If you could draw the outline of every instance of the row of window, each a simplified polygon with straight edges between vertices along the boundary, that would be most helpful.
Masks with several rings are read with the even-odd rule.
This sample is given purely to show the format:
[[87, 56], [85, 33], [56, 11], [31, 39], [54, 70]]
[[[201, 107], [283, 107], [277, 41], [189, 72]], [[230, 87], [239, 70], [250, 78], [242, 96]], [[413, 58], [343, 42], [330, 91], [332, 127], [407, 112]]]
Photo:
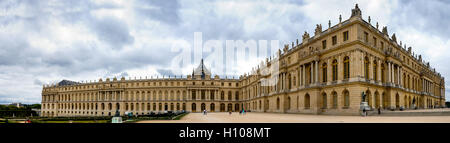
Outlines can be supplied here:
[[[346, 31], [342, 33], [343, 39], [344, 42], [348, 40], [349, 40], [349, 33], [350, 32]], [[337, 35], [333, 36], [332, 37], [332, 44], [333, 46], [337, 44]], [[327, 40], [323, 40], [322, 43], [322, 49], [326, 49], [327, 47]]]
[[[169, 86], [170, 83], [170, 86], [175, 86], [175, 83], [176, 83], [176, 86], [182, 86], [179, 84], [183, 83], [182, 84], [184, 87], [186, 84], [186, 82], [146, 82], [133, 82], [129, 83], [126, 83], [125, 86], [128, 87], [150, 86]], [[64, 91], [75, 90], [89, 89], [105, 87], [117, 87], [117, 85], [115, 82], [114, 84], [110, 84], [94, 85], [76, 86], [72, 87], [68, 87], [60, 88]], [[207, 85], [205, 84], [215, 85], [214, 82], [201, 82], [201, 85]], [[229, 87], [233, 86], [232, 82], [226, 82]], [[234, 83], [235, 87], [239, 87], [239, 83]], [[225, 82], [221, 82], [221, 86], [225, 86]], [[44, 89], [44, 91], [51, 91], [51, 89]], [[197, 82], [192, 82], [192, 85], [196, 85]]]
[[[205, 100], [206, 99], [206, 95], [204, 94], [206, 94], [204, 90], [202, 90], [201, 93], [200, 98], [201, 96], [201, 100]], [[195, 90], [193, 91], [192, 92], [192, 100], [196, 100], [197, 99], [196, 96], [197, 95]], [[225, 100], [225, 95], [224, 91], [221, 91], [220, 101], [221, 100]], [[230, 91], [228, 91], [228, 100], [232, 101], [232, 92]], [[208, 99], [214, 100], [215, 98], [214, 92], [210, 92], [210, 98]], [[235, 100], [239, 100], [239, 91], [236, 91], [235, 94]]]

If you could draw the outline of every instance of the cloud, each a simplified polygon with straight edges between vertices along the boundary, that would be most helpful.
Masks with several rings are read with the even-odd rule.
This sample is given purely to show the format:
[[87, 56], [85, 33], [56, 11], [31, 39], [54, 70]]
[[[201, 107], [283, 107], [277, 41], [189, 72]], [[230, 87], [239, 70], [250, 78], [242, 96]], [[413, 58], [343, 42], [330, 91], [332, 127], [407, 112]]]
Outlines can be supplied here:
[[[363, 12], [364, 19], [371, 15], [372, 24], [379, 22], [380, 27], [387, 25], [390, 33], [395, 32], [399, 40], [413, 47], [414, 52], [421, 55], [445, 77], [450, 77], [450, 69], [439, 65], [447, 65], [446, 61], [450, 60], [445, 54], [449, 52], [449, 30], [446, 25], [449, 21], [449, 1], [411, 1], [395, 0], [367, 1], [363, 0], [339, 1], [304, 0], [266, 1], [237, 0], [225, 1], [216, 0], [186, 1], [135, 0], [125, 1], [120, 0], [110, 1], [69, 0], [65, 1], [4, 0], [0, 2], [0, 102], [16, 102], [39, 103], [42, 84], [56, 83], [63, 79], [78, 81], [95, 80], [108, 77], [141, 77], [159, 75], [190, 74], [200, 61], [183, 64], [173, 62], [172, 59], [187, 49], [193, 47], [193, 32], [203, 32], [203, 43], [207, 40], [280, 40], [280, 46], [299, 39], [305, 30], [312, 34], [316, 24], [321, 24], [326, 28], [330, 19], [332, 24], [338, 23], [339, 14], [346, 20], [355, 4], [358, 3]], [[231, 73], [238, 75], [249, 72], [252, 65], [256, 66], [261, 60], [252, 58], [238, 63]], [[180, 41], [188, 46], [182, 47], [180, 51], [173, 51], [175, 41]], [[212, 73], [225, 77], [224, 73], [215, 64]], [[193, 54], [192, 50], [185, 53]]]
[[115, 49], [119, 49], [123, 47], [123, 45], [128, 44], [130, 44], [134, 42], [134, 37], [130, 35], [130, 33], [128, 27], [126, 23], [117, 19], [110, 17], [106, 17], [104, 18], [98, 19], [92, 26], [91, 30], [94, 31], [97, 36], [100, 40], [105, 42], [109, 44], [110, 46], [111, 47]]

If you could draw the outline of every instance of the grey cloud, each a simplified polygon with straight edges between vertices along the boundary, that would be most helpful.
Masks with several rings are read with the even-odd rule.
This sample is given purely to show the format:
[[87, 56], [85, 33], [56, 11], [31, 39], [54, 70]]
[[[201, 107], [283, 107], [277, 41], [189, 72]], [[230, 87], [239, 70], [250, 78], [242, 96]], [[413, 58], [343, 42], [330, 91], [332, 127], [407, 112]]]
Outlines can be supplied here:
[[35, 85], [41, 86], [45, 83], [44, 82], [38, 79], [35, 79], [34, 82]]
[[130, 75], [126, 72], [123, 72], [119, 75], [122, 77], [128, 77]]
[[[138, 7], [134, 10], [136, 10], [138, 14], [144, 18], [148, 18], [160, 21], [170, 25], [176, 25], [180, 22], [180, 18], [178, 12], [180, 5], [178, 1], [179, 0], [171, 0], [167, 1], [157, 0], [138, 0], [140, 1], [136, 1], [136, 5], [138, 5]], [[143, 6], [144, 8], [140, 7]]]
[[100, 19], [93, 24], [92, 30], [96, 33], [98, 38], [101, 40], [106, 42], [110, 44], [112, 48], [118, 49], [122, 48], [122, 46], [126, 44], [130, 44], [134, 42], [134, 37], [130, 35], [128, 25], [124, 22], [111, 17], [108, 17]]
[[450, 28], [447, 28], [450, 21], [449, 17], [450, 17], [450, 1], [416, 1], [402, 0], [400, 5], [402, 5], [401, 8], [394, 10], [393, 14], [392, 23], [401, 27], [407, 26], [413, 27], [416, 29], [429, 33], [433, 35], [438, 35], [445, 38], [449, 39]]
[[[289, 43], [300, 37], [306, 29], [311, 35], [312, 28], [308, 28], [310, 22], [300, 10], [288, 10], [281, 16], [272, 16], [278, 9], [270, 9], [258, 8], [259, 14], [267, 15], [269, 19], [253, 25], [245, 25], [244, 21], [253, 19], [243, 19], [241, 14], [247, 14], [251, 15], [254, 13], [238, 13], [231, 11], [225, 14], [216, 12], [217, 7], [210, 1], [163, 1], [159, 0], [143, 1], [135, 1], [132, 10], [136, 15], [119, 19], [112, 17], [103, 17], [99, 18], [92, 15], [93, 11], [100, 9], [126, 8], [119, 5], [109, 4], [98, 4], [87, 1], [78, 0], [62, 1], [52, 1], [20, 0], [18, 1], [0, 1], [0, 10], [7, 14], [0, 16], [0, 31], [10, 31], [6, 33], [0, 33], [0, 65], [5, 69], [0, 72], [5, 77], [17, 72], [16, 67], [21, 67], [29, 75], [38, 77], [30, 79], [27, 83], [37, 85], [49, 82], [45, 80], [61, 76], [68, 79], [84, 79], [81, 75], [100, 70], [109, 71], [104, 76], [129, 76], [127, 69], [137, 69], [151, 65], [155, 67], [158, 73], [164, 75], [173, 75], [175, 69], [168, 69], [172, 58], [179, 53], [170, 52], [170, 44], [161, 44], [151, 43], [142, 47], [132, 47], [141, 44], [136, 42], [142, 37], [132, 37], [131, 32], [143, 29], [147, 30], [150, 37], [170, 38], [187, 40], [192, 45], [194, 32], [203, 32], [203, 40], [257, 40], [270, 40], [274, 39], [285, 40]], [[399, 23], [398, 26], [415, 26], [421, 31], [428, 32], [448, 38], [450, 31], [445, 24], [449, 23], [448, 1], [405, 1], [404, 8], [393, 12], [399, 14], [393, 18], [393, 23]], [[89, 29], [92, 34], [98, 38], [99, 42], [95, 39], [88, 39], [70, 42], [74, 44], [61, 46], [51, 52], [43, 52], [39, 49], [47, 47], [32, 47], [28, 35], [37, 34], [51, 41], [55, 39], [50, 33], [54, 30], [51, 21], [55, 21], [70, 28], [74, 25]], [[12, 90], [6, 94], [0, 97], [8, 97], [17, 96], [24, 93]], [[303, 5], [304, 1], [288, 0], [283, 3], [295, 5]], [[156, 22], [156, 25], [146, 25], [139, 22], [148, 20]], [[185, 10], [195, 11], [194, 16], [181, 12]], [[19, 13], [12, 13], [21, 7], [25, 7]], [[41, 100], [35, 97], [27, 97], [27, 100]], [[19, 29], [4, 29], [17, 26]], [[134, 23], [129, 18], [133, 18], [138, 23]], [[247, 26], [257, 30], [248, 30]], [[129, 45], [131, 49], [122, 48]], [[322, 25], [326, 25], [327, 21], [323, 21]], [[415, 20], [410, 20], [413, 15]], [[34, 69], [45, 69], [38, 71]], [[99, 47], [106, 44], [106, 47]]]
[[161, 69], [157, 69], [157, 72], [162, 75], [165, 75], [165, 77], [170, 76], [174, 76], [173, 72], [171, 70]]

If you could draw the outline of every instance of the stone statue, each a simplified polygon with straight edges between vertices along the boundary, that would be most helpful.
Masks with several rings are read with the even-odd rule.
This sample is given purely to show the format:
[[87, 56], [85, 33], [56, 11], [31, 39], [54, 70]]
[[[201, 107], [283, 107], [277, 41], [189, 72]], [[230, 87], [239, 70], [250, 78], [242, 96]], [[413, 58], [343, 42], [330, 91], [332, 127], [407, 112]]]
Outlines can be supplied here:
[[342, 18], [340, 14], [339, 16], [339, 23], [343, 22], [342, 21]]
[[330, 19], [328, 23], [330, 29], [331, 26], [331, 22]]
[[377, 21], [376, 26], [377, 30], [379, 26], [378, 22]]
[[367, 96], [364, 92], [364, 90], [361, 94], [361, 98], [362, 100], [360, 106], [360, 110], [363, 111], [363, 114], [365, 110], [366, 111], [370, 110], [370, 106], [369, 108], [367, 101], [366, 103], [366, 96]]
[[286, 53], [288, 49], [288, 46], [290, 45], [286, 44], [283, 49], [283, 52]]
[[369, 15], [368, 19], [369, 25], [371, 23], [371, 19]]
[[120, 116], [119, 109], [117, 109], [115, 113], [114, 117], [119, 117]]
[[315, 35], [319, 35], [322, 31], [322, 27], [321, 24], [317, 24], [316, 27], [315, 31]]
[[360, 102], [365, 102], [365, 100], [366, 96], [364, 92], [363, 91], [361, 95], [362, 97], [362, 101]]
[[395, 43], [397, 43], [397, 39], [396, 38], [395, 33], [394, 33], [391, 38]]
[[361, 11], [358, 6], [358, 4], [356, 4], [354, 9], [352, 9], [352, 13], [351, 17], [357, 16], [360, 17], [362, 16]]
[[303, 42], [304, 42], [310, 38], [309, 33], [307, 33], [306, 30], [302, 37], [303, 39], [302, 38]]
[[384, 28], [383, 26], [382, 32], [383, 34], [388, 35], [388, 33], [387, 26], [385, 26]]

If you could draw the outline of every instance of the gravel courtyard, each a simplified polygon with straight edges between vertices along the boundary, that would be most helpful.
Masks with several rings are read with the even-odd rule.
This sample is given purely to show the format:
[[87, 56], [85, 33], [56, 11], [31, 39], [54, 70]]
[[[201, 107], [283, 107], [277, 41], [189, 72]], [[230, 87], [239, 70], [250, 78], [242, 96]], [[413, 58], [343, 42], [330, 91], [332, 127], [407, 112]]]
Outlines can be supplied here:
[[240, 115], [239, 113], [233, 112], [231, 116], [227, 113], [208, 113], [206, 116], [201, 113], [190, 113], [184, 117], [180, 120], [152, 120], [140, 121], [137, 123], [450, 123], [450, 116], [370, 116], [366, 117], [356, 116], [342, 116], [320, 115], [291, 114], [269, 113], [247, 113], [244, 115]]

